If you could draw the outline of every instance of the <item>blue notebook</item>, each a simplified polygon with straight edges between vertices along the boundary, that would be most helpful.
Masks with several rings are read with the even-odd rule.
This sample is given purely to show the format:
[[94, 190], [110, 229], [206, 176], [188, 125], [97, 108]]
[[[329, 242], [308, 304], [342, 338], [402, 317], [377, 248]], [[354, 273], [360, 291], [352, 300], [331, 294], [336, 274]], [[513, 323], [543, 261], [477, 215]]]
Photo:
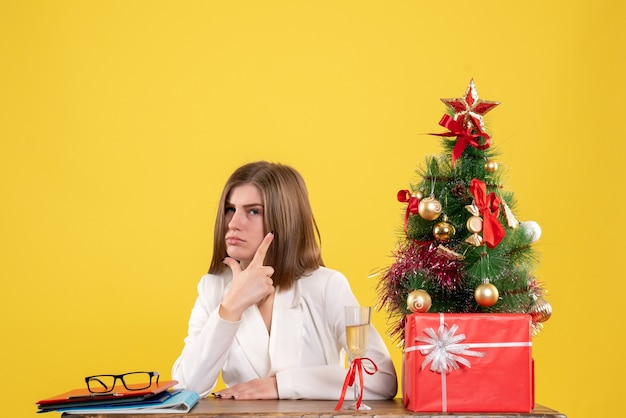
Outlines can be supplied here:
[[116, 404], [81, 407], [71, 407], [54, 410], [57, 412], [62, 412], [67, 415], [72, 414], [101, 414], [146, 413], [154, 414], [159, 413], [188, 413], [199, 400], [199, 396], [196, 392], [185, 390], [180, 391], [164, 392], [170, 395], [166, 399], [129, 402], [125, 404]]

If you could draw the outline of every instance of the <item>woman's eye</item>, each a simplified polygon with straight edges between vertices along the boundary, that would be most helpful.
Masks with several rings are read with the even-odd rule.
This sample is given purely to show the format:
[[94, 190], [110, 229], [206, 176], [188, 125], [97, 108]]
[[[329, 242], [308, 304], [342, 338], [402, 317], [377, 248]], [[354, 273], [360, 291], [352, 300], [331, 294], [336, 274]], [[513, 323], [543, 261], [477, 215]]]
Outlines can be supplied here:
[[233, 212], [233, 213], [235, 212], [235, 208], [233, 207], [226, 207], [225, 209], [225, 213]]
[[259, 215], [261, 213], [260, 209], [253, 208], [249, 210], [249, 213], [255, 215]]

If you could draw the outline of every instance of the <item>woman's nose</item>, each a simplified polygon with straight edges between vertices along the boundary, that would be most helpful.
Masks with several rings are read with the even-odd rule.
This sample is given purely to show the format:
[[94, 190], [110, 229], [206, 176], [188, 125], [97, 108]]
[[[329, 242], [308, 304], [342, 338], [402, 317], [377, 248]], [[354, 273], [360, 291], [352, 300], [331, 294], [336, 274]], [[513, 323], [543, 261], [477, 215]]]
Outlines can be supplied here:
[[240, 228], [241, 226], [241, 222], [240, 217], [241, 219], [240, 213], [242, 212], [238, 211], [234, 211], [231, 218], [228, 223], [228, 228], [231, 229], [235, 230]]

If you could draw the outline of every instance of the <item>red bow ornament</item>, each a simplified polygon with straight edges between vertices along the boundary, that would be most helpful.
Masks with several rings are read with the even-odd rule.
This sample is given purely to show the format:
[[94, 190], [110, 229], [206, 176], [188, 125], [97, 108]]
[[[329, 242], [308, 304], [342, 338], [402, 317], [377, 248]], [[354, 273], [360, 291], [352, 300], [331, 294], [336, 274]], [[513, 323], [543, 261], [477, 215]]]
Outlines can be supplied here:
[[[460, 157], [467, 146], [470, 145], [477, 149], [482, 150], [489, 148], [491, 140], [490, 137], [481, 127], [480, 121], [474, 121], [474, 123], [467, 124], [467, 127], [446, 113], [440, 121], [439, 125], [447, 128], [450, 132], [435, 134], [431, 134], [436, 136], [451, 137], [456, 136], [457, 140], [453, 149], [452, 156], [452, 165], [454, 165], [456, 160]], [[483, 138], [485, 143], [481, 144], [479, 141], [479, 138]], [[476, 131], [472, 129], [476, 127]]]
[[409, 190], [400, 190], [397, 195], [398, 202], [408, 202], [407, 208], [405, 213], [404, 226], [404, 230], [406, 234], [407, 228], [409, 216], [412, 214], [414, 215], [418, 213], [419, 199], [418, 199], [410, 194]]
[[483, 239], [489, 248], [494, 248], [499, 244], [506, 234], [504, 229], [498, 220], [499, 212], [500, 200], [493, 191], [487, 195], [486, 188], [486, 184], [478, 179], [472, 179], [470, 186], [470, 191], [474, 198], [475, 204], [478, 208], [483, 218]]

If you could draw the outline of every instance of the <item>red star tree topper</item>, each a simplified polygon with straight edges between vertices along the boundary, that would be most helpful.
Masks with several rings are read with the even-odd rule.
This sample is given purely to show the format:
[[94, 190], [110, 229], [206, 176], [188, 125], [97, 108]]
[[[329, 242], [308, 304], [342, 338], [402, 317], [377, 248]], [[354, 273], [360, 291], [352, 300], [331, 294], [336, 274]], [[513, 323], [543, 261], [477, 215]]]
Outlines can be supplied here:
[[465, 129], [472, 128], [480, 132], [484, 131], [484, 123], [483, 116], [495, 107], [500, 104], [499, 102], [480, 99], [473, 78], [469, 84], [464, 95], [460, 98], [448, 99], [444, 98], [440, 100], [445, 104], [455, 113], [454, 120], [460, 122]]

